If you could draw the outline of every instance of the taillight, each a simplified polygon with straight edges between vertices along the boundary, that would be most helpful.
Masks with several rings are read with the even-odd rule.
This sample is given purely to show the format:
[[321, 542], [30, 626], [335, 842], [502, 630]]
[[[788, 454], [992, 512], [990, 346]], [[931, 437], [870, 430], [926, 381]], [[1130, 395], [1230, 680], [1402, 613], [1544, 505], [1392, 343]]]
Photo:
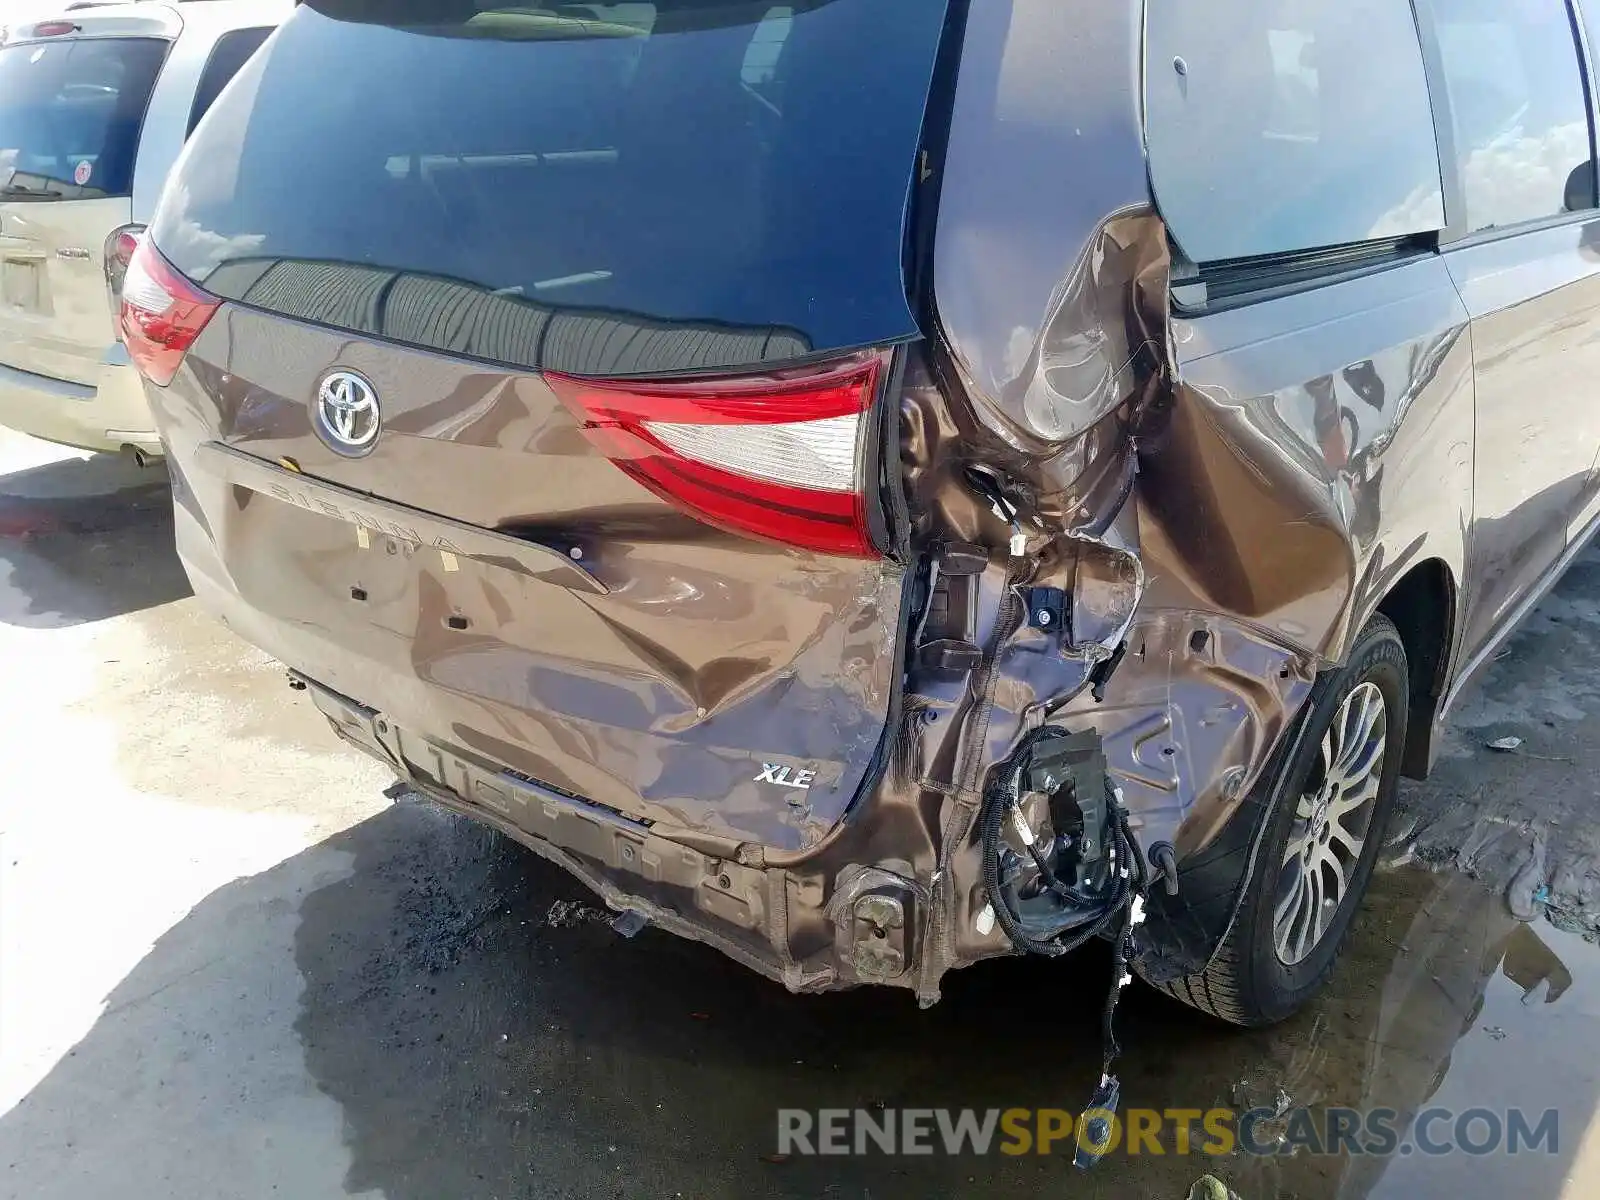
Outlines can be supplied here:
[[820, 368], [753, 377], [657, 382], [597, 381], [557, 375], [545, 376], [555, 393], [579, 417], [590, 440], [632, 477], [676, 506], [716, 526], [828, 554], [877, 557], [868, 521], [868, 489], [873, 481], [866, 462], [866, 424], [888, 358], [884, 353], [867, 353]]
[[81, 27], [70, 21], [47, 21], [36, 24], [33, 28], [32, 32], [35, 37], [45, 37], [62, 36], [81, 31]]
[[122, 278], [120, 324], [129, 355], [143, 376], [163, 387], [171, 382], [184, 356], [220, 304], [219, 300], [190, 283], [157, 253], [148, 238], [140, 238]]
[[113, 231], [106, 240], [103, 252], [103, 262], [109, 297], [113, 313], [119, 313], [123, 283], [128, 267], [142, 239], [145, 227], [141, 225], [126, 225]]

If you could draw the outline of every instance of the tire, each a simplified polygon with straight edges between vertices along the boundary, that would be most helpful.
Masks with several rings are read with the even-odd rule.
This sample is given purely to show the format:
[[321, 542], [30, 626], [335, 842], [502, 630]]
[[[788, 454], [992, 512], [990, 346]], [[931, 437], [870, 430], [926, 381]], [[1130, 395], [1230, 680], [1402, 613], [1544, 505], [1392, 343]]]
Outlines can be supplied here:
[[[1226, 935], [1204, 971], [1155, 986], [1174, 998], [1229, 1023], [1249, 1028], [1278, 1024], [1301, 1007], [1322, 987], [1334, 966], [1351, 921], [1365, 893], [1395, 804], [1408, 716], [1408, 667], [1403, 643], [1391, 621], [1379, 614], [1361, 631], [1342, 668], [1319, 675], [1299, 721], [1303, 734], [1293, 758], [1258, 786], [1266, 788], [1266, 829], [1240, 907]], [[1333, 746], [1359, 740], [1350, 731], [1376, 702], [1373, 690], [1381, 697], [1385, 725], [1381, 764], [1372, 771], [1376, 784], [1358, 854], [1344, 864], [1345, 887], [1313, 943], [1305, 924], [1280, 922], [1280, 903], [1289, 914], [1322, 912], [1327, 905], [1285, 899], [1290, 892], [1315, 898], [1317, 892], [1303, 893], [1294, 884], [1303, 876], [1287, 872], [1292, 836], [1298, 849], [1321, 835], [1318, 815], [1334, 807], [1303, 799], [1309, 789], [1317, 794], [1325, 777], [1324, 746], [1337, 717], [1345, 715], [1347, 723], [1331, 734]], [[1327, 867], [1319, 864], [1303, 874], [1331, 892], [1338, 867]], [[1339, 836], [1327, 843], [1341, 856], [1350, 852], [1346, 840]], [[1305, 860], [1296, 848], [1297, 872]], [[1356, 820], [1355, 813], [1345, 813], [1340, 820]]]

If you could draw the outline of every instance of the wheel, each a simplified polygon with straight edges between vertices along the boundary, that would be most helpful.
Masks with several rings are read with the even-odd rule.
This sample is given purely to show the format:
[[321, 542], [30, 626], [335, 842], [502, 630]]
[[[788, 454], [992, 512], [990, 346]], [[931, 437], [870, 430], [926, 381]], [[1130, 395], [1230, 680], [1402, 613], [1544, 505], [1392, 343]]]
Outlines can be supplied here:
[[1369, 882], [1395, 801], [1408, 717], [1408, 668], [1403, 643], [1390, 621], [1379, 614], [1360, 633], [1343, 668], [1319, 676], [1301, 718], [1303, 736], [1293, 757], [1257, 787], [1269, 788], [1265, 830], [1255, 868], [1233, 924], [1205, 971], [1158, 986], [1173, 997], [1233, 1024], [1256, 1028], [1284, 1020], [1315, 994], [1331, 972], [1347, 930]]

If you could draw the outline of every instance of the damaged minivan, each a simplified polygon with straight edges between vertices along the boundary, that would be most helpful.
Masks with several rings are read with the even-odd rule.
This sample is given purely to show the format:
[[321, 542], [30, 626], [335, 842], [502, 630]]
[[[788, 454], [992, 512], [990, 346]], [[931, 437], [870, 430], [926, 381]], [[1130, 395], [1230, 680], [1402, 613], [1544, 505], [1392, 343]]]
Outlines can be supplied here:
[[1115, 0], [645, 0], [496, 7], [491, 0], [306, 0], [249, 63], [190, 143], [124, 282], [122, 321], [171, 461], [179, 550], [200, 600], [279, 661], [345, 740], [390, 765], [403, 785], [499, 829], [589, 884], [630, 928], [646, 923], [707, 943], [796, 991], [892, 984], [931, 1004], [949, 970], [1015, 952], [1056, 956], [1100, 936], [1130, 973], [1226, 1021], [1255, 1026], [1285, 1018], [1325, 980], [1382, 848], [1400, 774], [1425, 775], [1458, 690], [1583, 545], [1600, 513], [1600, 212], [1596, 208], [1589, 24], [1568, 0]]

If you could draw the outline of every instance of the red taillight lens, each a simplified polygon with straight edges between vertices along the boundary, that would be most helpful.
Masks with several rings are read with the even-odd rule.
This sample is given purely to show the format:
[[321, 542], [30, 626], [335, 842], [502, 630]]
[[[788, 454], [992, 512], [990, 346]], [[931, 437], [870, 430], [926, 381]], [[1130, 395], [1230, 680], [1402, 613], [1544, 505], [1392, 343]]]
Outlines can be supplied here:
[[877, 557], [868, 522], [868, 472], [863, 461], [865, 423], [876, 396], [888, 356], [871, 352], [820, 368], [767, 376], [645, 383], [598, 381], [549, 374], [545, 377], [558, 396], [579, 417], [589, 438], [631, 476], [671, 503], [716, 526], [819, 552], [862, 557]]
[[36, 24], [32, 31], [34, 36], [43, 37], [62, 36], [80, 31], [80, 27], [71, 21], [48, 21]]
[[129, 355], [143, 376], [163, 387], [171, 382], [185, 354], [221, 303], [188, 281], [157, 253], [147, 238], [140, 238], [122, 278], [120, 324]]

